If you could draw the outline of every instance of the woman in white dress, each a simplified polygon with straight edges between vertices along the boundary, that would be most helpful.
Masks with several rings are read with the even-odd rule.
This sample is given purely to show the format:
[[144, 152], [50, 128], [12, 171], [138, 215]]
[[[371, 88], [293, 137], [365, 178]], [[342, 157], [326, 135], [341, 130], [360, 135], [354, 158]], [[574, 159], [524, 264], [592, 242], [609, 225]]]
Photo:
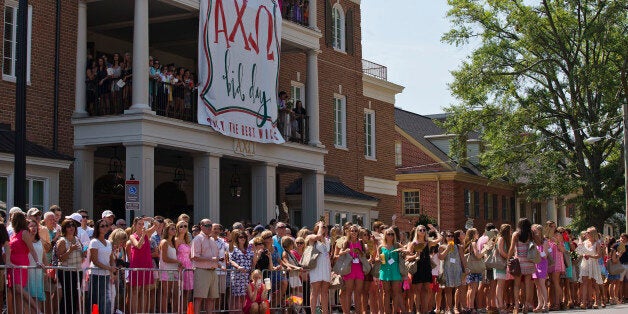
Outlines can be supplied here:
[[[576, 251], [583, 257], [580, 266], [581, 298], [581, 302], [580, 306], [583, 310], [587, 308], [587, 302], [591, 299], [590, 296], [594, 290], [594, 284], [602, 284], [601, 270], [597, 260], [601, 257], [600, 252], [600, 246], [597, 240], [597, 232], [594, 226], [587, 229], [585, 236], [587, 238], [577, 247]], [[597, 302], [598, 298], [596, 298], [596, 303], [592, 306], [597, 309]]]
[[320, 304], [323, 314], [329, 314], [329, 297], [328, 292], [331, 279], [331, 265], [329, 256], [330, 248], [330, 243], [327, 237], [327, 228], [324, 222], [320, 221], [314, 226], [313, 233], [306, 238], [306, 243], [309, 245], [314, 245], [320, 253], [316, 261], [316, 266], [309, 271], [309, 275], [311, 287], [310, 304], [312, 313], [316, 313], [316, 306], [320, 297]]

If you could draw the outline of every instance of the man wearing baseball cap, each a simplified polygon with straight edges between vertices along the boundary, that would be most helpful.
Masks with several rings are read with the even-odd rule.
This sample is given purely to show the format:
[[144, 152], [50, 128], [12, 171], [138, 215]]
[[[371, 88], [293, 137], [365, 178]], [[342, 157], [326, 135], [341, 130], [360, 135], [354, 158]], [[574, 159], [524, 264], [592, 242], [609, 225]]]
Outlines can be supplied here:
[[109, 237], [109, 236], [116, 227], [115, 223], [114, 225], [115, 217], [115, 216], [111, 210], [106, 210], [102, 213], [101, 218], [104, 219], [105, 219], [110, 226], [110, 229], [106, 232], [105, 237], [107, 240]]
[[72, 213], [71, 215], [67, 216], [65, 216], [65, 219], [70, 219], [74, 221], [75, 222], [75, 226], [77, 230], [77, 236], [82, 245], [86, 248], [89, 246], [90, 238], [88, 234], [87, 235], [87, 231], [82, 228], [80, 228], [83, 217], [80, 213]]

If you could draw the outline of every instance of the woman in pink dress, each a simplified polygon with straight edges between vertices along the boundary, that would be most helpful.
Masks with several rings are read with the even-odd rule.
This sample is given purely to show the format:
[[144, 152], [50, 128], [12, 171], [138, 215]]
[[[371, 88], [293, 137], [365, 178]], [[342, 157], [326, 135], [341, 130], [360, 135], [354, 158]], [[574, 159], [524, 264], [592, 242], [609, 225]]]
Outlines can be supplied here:
[[[153, 234], [156, 228], [155, 224], [150, 225], [151, 218], [139, 217], [134, 219], [133, 226], [134, 233], [130, 237], [131, 244], [130, 255], [130, 268], [153, 268], [152, 258], [150, 245], [149, 236]], [[139, 271], [130, 271], [129, 276], [129, 283], [131, 290], [131, 301], [132, 313], [145, 313], [149, 312], [149, 299], [151, 286], [154, 282], [153, 271], [141, 270]]]
[[177, 259], [184, 270], [181, 276], [182, 280], [181, 287], [183, 291], [183, 305], [192, 300], [190, 298], [193, 287], [193, 279], [194, 275], [192, 270], [193, 266], [190, 257], [191, 248], [190, 245], [191, 242], [188, 230], [188, 222], [181, 220], [176, 224], [177, 234], [175, 237], [175, 246], [177, 250]]
[[[20, 211], [11, 215], [11, 222], [14, 232], [10, 238], [9, 245], [10, 249], [7, 253], [7, 267], [14, 266], [30, 266], [29, 252], [35, 261], [39, 260], [36, 252], [33, 246], [32, 237], [28, 230], [28, 222], [24, 213]], [[8, 288], [14, 290], [7, 295], [12, 295], [14, 299], [13, 302], [9, 301], [9, 308], [22, 310], [30, 306], [30, 313], [37, 313], [36, 302], [25, 289], [28, 283], [28, 269], [24, 268], [14, 269], [9, 268], [7, 273], [8, 283]], [[41, 263], [37, 262], [37, 267], [42, 267]]]

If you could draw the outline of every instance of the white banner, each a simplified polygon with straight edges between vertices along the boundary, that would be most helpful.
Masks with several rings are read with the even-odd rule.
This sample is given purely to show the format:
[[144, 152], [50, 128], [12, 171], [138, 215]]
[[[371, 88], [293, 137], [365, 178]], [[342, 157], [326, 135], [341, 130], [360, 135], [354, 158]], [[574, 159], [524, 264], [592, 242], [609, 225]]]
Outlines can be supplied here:
[[199, 82], [198, 123], [210, 126], [217, 131], [227, 136], [264, 143], [283, 143], [284, 141], [277, 127], [278, 109], [278, 83], [282, 17], [277, 0], [200, 0], [199, 32]]

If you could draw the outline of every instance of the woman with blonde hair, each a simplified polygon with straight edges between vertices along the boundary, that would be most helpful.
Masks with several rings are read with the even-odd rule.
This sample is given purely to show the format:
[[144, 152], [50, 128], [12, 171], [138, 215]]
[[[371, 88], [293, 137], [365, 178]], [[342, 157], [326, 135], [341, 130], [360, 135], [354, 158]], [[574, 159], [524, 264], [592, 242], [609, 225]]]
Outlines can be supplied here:
[[182, 268], [181, 288], [183, 295], [182, 304], [187, 304], [191, 299], [191, 294], [193, 287], [193, 281], [194, 275], [192, 270], [193, 266], [190, 256], [191, 250], [190, 242], [191, 244], [190, 234], [188, 230], [188, 223], [184, 220], [178, 220], [176, 227], [176, 235], [174, 239], [174, 243], [177, 253], [177, 258]]
[[536, 270], [532, 275], [532, 278], [536, 287], [537, 297], [537, 307], [532, 310], [536, 313], [541, 312], [546, 312], [548, 309], [548, 292], [545, 283], [548, 277], [548, 253], [549, 245], [547, 240], [543, 236], [542, 226], [535, 223], [532, 227], [532, 235], [533, 241], [540, 255], [540, 262], [535, 264]]
[[[470, 313], [475, 307], [475, 300], [478, 287], [479, 284], [482, 280], [482, 273], [471, 273], [469, 269], [467, 269], [468, 276], [466, 282], [468, 286], [467, 288], [466, 301], [466, 310]], [[472, 228], [467, 230], [463, 244], [463, 247], [465, 254], [469, 254], [472, 258], [478, 259], [482, 259], [483, 255], [478, 248], [477, 243], [479, 236], [477, 229]]]
[[505, 265], [508, 258], [508, 249], [510, 246], [511, 235], [512, 229], [509, 224], [502, 224], [500, 227], [499, 234], [496, 245], [494, 254], [498, 254], [504, 262], [503, 261], [504, 268], [503, 270], [493, 269], [494, 277], [497, 282], [496, 289], [496, 305], [501, 314], [502, 313], [505, 312], [506, 308], [504, 300], [504, 293], [506, 286], [506, 280], [512, 279], [506, 271]]
[[322, 314], [329, 314], [329, 284], [331, 280], [330, 246], [330, 242], [327, 236], [327, 227], [323, 220], [316, 223], [313, 229], [313, 234], [307, 236], [306, 241], [307, 245], [313, 245], [320, 253], [316, 261], [315, 267], [309, 270], [310, 283], [311, 287], [310, 300], [311, 313], [315, 313], [319, 299], [322, 312]]
[[412, 283], [413, 299], [417, 312], [425, 313], [429, 311], [429, 300], [431, 293], [429, 285], [432, 281], [432, 270], [430, 256], [430, 249], [435, 246], [438, 246], [442, 238], [435, 228], [430, 224], [428, 224], [429, 231], [435, 232], [437, 236], [433, 239], [428, 239], [428, 229], [422, 225], [418, 225], [414, 231], [414, 240], [408, 243], [406, 249], [410, 254], [406, 257], [407, 261], [417, 261], [417, 270], [412, 276]]
[[162, 239], [159, 245], [159, 262], [161, 291], [160, 308], [161, 313], [168, 313], [168, 304], [170, 303], [173, 309], [178, 309], [179, 305], [179, 299], [178, 295], [179, 287], [179, 274], [178, 270], [181, 266], [181, 262], [177, 258], [177, 253], [175, 239], [177, 232], [175, 224], [170, 223], [165, 226], [162, 231]]
[[[601, 250], [597, 236], [597, 231], [595, 227], [591, 227], [586, 230], [585, 236], [585, 240], [577, 247], [577, 251], [583, 258], [580, 264], [581, 300], [580, 309], [586, 309], [596, 286], [597, 285], [602, 284], [601, 269], [598, 260], [601, 256], [600, 252]], [[598, 308], [599, 292], [598, 297], [593, 305], [594, 310]]]
[[[109, 242], [111, 242], [116, 267], [121, 268], [129, 268], [127, 249], [128, 236], [125, 230], [120, 228], [118, 228], [113, 230], [109, 236]], [[129, 306], [128, 302], [130, 301], [128, 298], [125, 300], [128, 282], [124, 271], [118, 271], [117, 284], [118, 289], [116, 295], [115, 306], [123, 308], [128, 308]]]
[[391, 313], [391, 302], [392, 304], [392, 312], [405, 312], [402, 297], [402, 281], [403, 279], [399, 270], [399, 263], [403, 262], [403, 256], [406, 252], [401, 245], [397, 241], [397, 237], [393, 228], [384, 229], [384, 237], [377, 250], [378, 256], [377, 260], [382, 263], [380, 267], [379, 278], [382, 283], [384, 291], [384, 302], [383, 304], [384, 312]]

